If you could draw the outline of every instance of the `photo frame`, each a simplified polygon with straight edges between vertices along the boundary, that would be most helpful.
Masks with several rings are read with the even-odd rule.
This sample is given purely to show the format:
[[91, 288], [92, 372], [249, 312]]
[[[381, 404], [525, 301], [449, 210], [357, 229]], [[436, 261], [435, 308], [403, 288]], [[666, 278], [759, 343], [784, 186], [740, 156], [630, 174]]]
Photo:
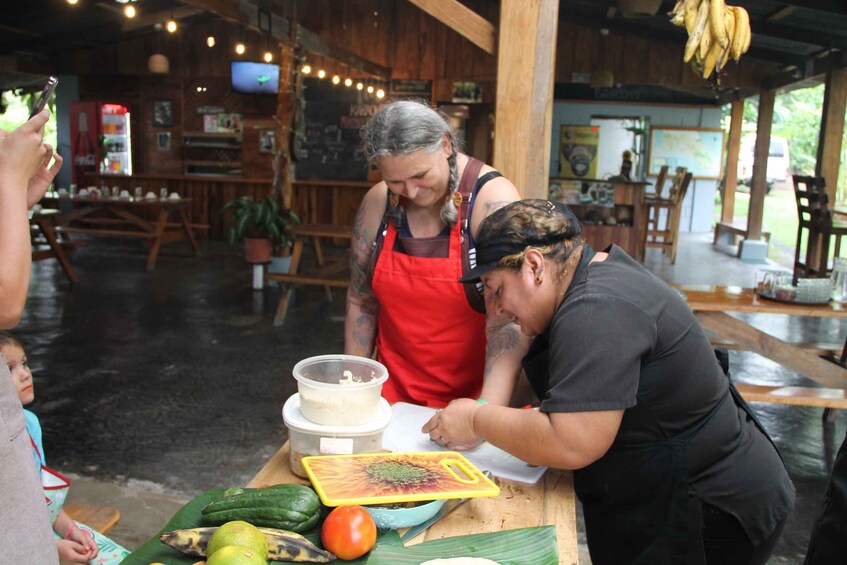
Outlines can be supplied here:
[[157, 132], [157, 149], [160, 151], [169, 151], [171, 148], [171, 132]]
[[152, 124], [156, 127], [170, 127], [174, 125], [173, 112], [173, 104], [171, 100], [155, 100], [153, 103], [153, 115]]
[[650, 136], [648, 167], [648, 175], [656, 176], [663, 165], [667, 165], [672, 172], [678, 167], [686, 167], [693, 175], [693, 179], [717, 179], [721, 177], [724, 161], [724, 142], [725, 132], [719, 128], [694, 128], [665, 126], [665, 127], [651, 127]]
[[262, 153], [275, 153], [276, 148], [275, 139], [275, 130], [259, 130], [259, 151]]

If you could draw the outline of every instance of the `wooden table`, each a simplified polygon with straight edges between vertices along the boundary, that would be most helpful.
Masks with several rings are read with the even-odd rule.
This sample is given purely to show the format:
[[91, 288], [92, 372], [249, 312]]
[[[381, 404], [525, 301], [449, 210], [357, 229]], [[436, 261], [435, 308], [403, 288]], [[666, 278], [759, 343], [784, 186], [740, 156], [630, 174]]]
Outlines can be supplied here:
[[[55, 230], [62, 213], [57, 210], [46, 209], [34, 213], [30, 220], [30, 225], [36, 229], [37, 233], [33, 240], [32, 262], [53, 258], [57, 260], [68, 279], [73, 283], [77, 283], [78, 279], [68, 257], [65, 252], [65, 248], [72, 248], [74, 244], [68, 241], [59, 242]], [[48, 248], [44, 249], [35, 249], [39, 244], [37, 234], [43, 236]]]
[[[501, 491], [498, 497], [473, 499], [462, 505], [407, 544], [413, 544], [446, 537], [545, 525], [556, 525], [559, 564], [578, 565], [577, 530], [572, 476], [570, 472], [550, 469], [534, 486], [494, 477]], [[289, 445], [287, 441], [247, 485], [251, 487], [262, 487], [282, 483], [308, 483], [291, 473], [289, 465]]]
[[[59, 197], [52, 193], [44, 197], [46, 201], [60, 204], [64, 202], [72, 203], [74, 209], [57, 217], [55, 231], [61, 234], [82, 234], [105, 237], [125, 237], [141, 239], [150, 246], [146, 268], [151, 271], [155, 266], [160, 248], [164, 244], [187, 238], [196, 254], [198, 254], [198, 247], [186, 213], [191, 202], [189, 198], [172, 199], [120, 198], [92, 198], [85, 196]], [[142, 215], [152, 215], [156, 217], [155, 221], [146, 220]], [[169, 222], [171, 214], [176, 214], [178, 222]]]
[[741, 349], [752, 351], [770, 359], [789, 369], [805, 376], [826, 387], [841, 389], [847, 388], [847, 369], [839, 364], [825, 360], [801, 344], [787, 342], [776, 338], [730, 315], [726, 312], [742, 312], [837, 318], [847, 318], [847, 305], [832, 303], [821, 305], [797, 305], [759, 298], [754, 289], [734, 286], [684, 286], [674, 286], [686, 295], [687, 303], [705, 329]]

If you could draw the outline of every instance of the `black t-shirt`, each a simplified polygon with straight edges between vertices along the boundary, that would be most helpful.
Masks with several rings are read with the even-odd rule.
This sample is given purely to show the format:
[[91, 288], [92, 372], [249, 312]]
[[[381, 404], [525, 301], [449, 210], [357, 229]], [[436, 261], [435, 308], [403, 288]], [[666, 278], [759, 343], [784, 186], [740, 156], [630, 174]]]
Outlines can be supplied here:
[[[624, 416], [614, 445], [627, 445], [672, 438], [696, 425], [729, 394], [728, 381], [704, 332], [681, 296], [616, 246], [611, 246], [607, 260], [583, 265], [577, 271], [547, 334], [536, 339], [550, 340], [548, 383], [535, 383], [548, 392], [542, 395], [541, 410], [551, 413], [624, 409]], [[754, 544], [764, 539], [793, 506], [794, 488], [774, 447], [743, 410], [728, 399], [704, 428], [689, 443], [689, 489], [702, 500], [738, 517]]]

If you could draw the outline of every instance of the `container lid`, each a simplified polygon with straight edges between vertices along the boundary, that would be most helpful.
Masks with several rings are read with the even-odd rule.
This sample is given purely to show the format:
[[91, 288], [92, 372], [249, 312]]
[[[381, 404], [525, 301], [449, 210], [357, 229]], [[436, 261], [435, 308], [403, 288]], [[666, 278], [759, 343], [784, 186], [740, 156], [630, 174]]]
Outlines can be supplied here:
[[379, 397], [376, 415], [372, 419], [361, 425], [352, 425], [332, 426], [316, 424], [305, 418], [301, 413], [299, 393], [295, 393], [285, 402], [282, 412], [285, 425], [292, 430], [314, 434], [338, 434], [348, 436], [354, 436], [369, 435], [385, 429], [389, 424], [391, 417], [391, 407], [384, 398]]
[[[313, 387], [334, 390], [353, 390], [368, 389], [384, 383], [388, 377], [388, 370], [384, 365], [377, 361], [366, 357], [342, 354], [327, 354], [304, 359], [295, 364], [292, 372], [295, 379], [299, 382]], [[365, 381], [355, 381], [342, 384], [334, 380], [344, 378], [343, 371], [348, 370], [352, 373], [354, 378], [362, 378], [361, 369], [371, 372], [372, 378]], [[327, 366], [334, 366], [332, 376], [333, 382], [326, 382], [317, 375], [330, 368]], [[319, 366], [311, 377], [308, 373], [309, 367]]]

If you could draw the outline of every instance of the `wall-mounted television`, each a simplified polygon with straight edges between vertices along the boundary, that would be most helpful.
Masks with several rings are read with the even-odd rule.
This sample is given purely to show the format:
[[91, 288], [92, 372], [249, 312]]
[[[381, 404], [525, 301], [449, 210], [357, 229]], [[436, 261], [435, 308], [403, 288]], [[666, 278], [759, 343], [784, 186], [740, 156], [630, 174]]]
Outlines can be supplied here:
[[277, 94], [278, 90], [279, 76], [279, 66], [275, 64], [262, 63], [256, 62], [234, 61], [231, 64], [231, 77], [233, 90], [240, 93], [251, 94]]

